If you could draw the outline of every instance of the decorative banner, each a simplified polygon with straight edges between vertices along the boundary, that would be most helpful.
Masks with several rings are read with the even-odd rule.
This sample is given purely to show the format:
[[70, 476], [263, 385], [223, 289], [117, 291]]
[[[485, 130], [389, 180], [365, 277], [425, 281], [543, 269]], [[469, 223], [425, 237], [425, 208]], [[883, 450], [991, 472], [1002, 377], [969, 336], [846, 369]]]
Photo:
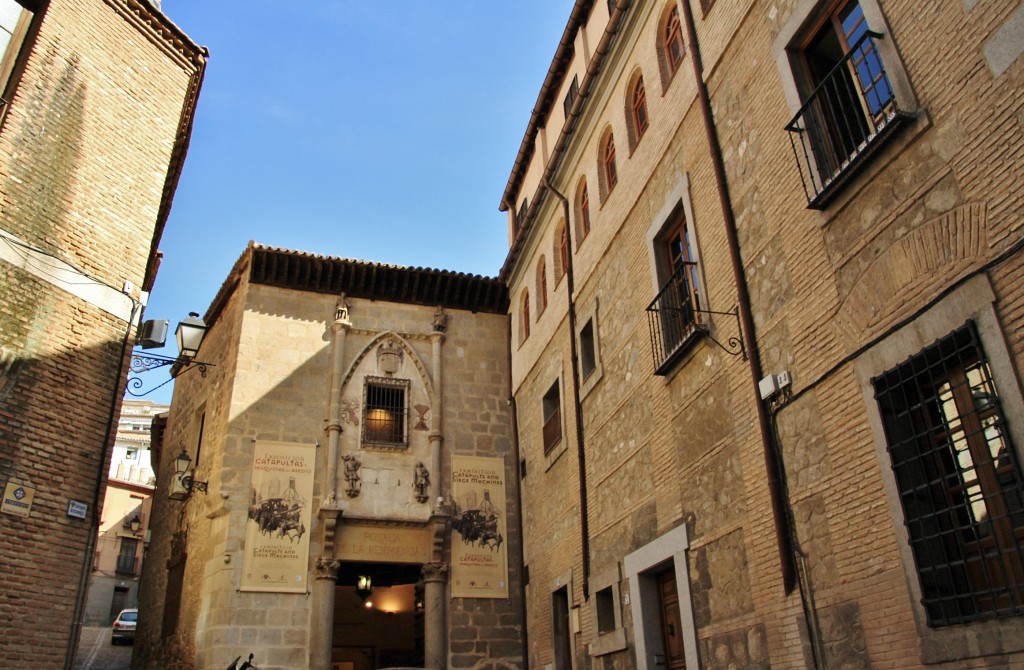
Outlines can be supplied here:
[[508, 567], [507, 563], [505, 489], [504, 462], [502, 458], [460, 456], [452, 454], [452, 494], [455, 505], [452, 521], [452, 596], [467, 598], [508, 598]]
[[255, 441], [242, 577], [239, 590], [247, 591], [303, 593], [307, 591], [309, 536], [314, 479], [315, 445]]

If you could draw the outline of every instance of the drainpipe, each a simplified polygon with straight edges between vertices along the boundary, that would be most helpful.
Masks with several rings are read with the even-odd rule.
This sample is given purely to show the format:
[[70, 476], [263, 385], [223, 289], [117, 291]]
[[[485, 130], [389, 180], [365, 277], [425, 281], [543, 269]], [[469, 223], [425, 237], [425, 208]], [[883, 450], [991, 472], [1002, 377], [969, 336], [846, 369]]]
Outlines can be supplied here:
[[[519, 559], [517, 569], [520, 588], [520, 608], [519, 615], [520, 621], [527, 622], [525, 567], [525, 543], [522, 500], [522, 480], [520, 443], [518, 436], [519, 432], [517, 407], [512, 388], [512, 320], [510, 315], [507, 319], [507, 337], [508, 349], [507, 356], [508, 372], [508, 401], [510, 409], [512, 428], [512, 446], [514, 461], [515, 476], [516, 498], [519, 513], [517, 515], [517, 527], [519, 538]], [[529, 667], [528, 656], [529, 651], [527, 626], [522, 626], [521, 643], [522, 667]]]
[[577, 454], [579, 473], [579, 496], [581, 512], [582, 585], [584, 600], [589, 600], [590, 553], [589, 538], [589, 511], [587, 487], [585, 447], [579, 384], [578, 359], [575, 337], [576, 327], [576, 315], [574, 297], [574, 285], [572, 241], [570, 221], [570, 211], [568, 199], [553, 187], [546, 176], [542, 186], [561, 202], [564, 216], [567, 252], [565, 274], [567, 282], [568, 313], [570, 336], [570, 353], [572, 377], [573, 404], [575, 415]]
[[782, 463], [773, 437], [767, 410], [759, 395], [758, 384], [763, 375], [748, 289], [740, 251], [735, 219], [728, 188], [722, 154], [707, 87], [703, 74], [703, 67], [699, 43], [697, 39], [690, 0], [683, 0], [682, 6], [703, 118], [714, 169], [716, 183], [727, 236], [727, 241], [737, 292], [739, 312], [746, 341], [757, 411], [766, 467], [768, 484], [785, 593], [791, 594], [796, 585], [796, 571], [789, 514], [781, 479]]

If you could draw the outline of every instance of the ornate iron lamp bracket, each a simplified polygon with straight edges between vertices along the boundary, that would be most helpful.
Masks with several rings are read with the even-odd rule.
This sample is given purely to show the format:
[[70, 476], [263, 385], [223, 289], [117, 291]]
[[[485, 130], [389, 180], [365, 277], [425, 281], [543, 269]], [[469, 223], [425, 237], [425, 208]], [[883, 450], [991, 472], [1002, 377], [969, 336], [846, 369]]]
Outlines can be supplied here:
[[129, 367], [130, 373], [135, 375], [147, 372], [163, 367], [181, 363], [185, 367], [176, 372], [172, 372], [170, 378], [156, 386], [144, 392], [135, 392], [143, 387], [144, 381], [138, 377], [129, 376], [126, 392], [134, 397], [143, 397], [155, 391], [189, 370], [197, 368], [204, 379], [207, 375], [207, 367], [213, 367], [213, 364], [188, 359], [176, 358], [154, 354], [140, 354], [132, 353]]

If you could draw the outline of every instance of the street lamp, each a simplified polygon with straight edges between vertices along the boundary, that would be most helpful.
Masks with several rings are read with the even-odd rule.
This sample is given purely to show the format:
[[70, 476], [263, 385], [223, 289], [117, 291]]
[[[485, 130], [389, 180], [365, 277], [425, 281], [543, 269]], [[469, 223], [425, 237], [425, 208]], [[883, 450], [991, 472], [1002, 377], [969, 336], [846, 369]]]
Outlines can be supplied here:
[[[198, 368], [202, 377], [206, 378], [206, 368], [214, 364], [194, 360], [200, 348], [208, 328], [197, 312], [190, 312], [187, 318], [178, 323], [175, 333], [179, 354], [176, 358], [154, 354], [132, 353], [129, 371], [135, 375], [166, 366], [172, 366], [170, 378], [155, 387], [143, 392], [136, 392], [143, 387], [143, 381], [137, 377], [129, 377], [127, 391], [131, 396], [140, 397], [145, 396], [168, 383], [173, 379], [194, 367]], [[141, 325], [138, 345], [145, 349], [165, 346], [168, 324], [167, 320], [148, 320]]]
[[185, 449], [183, 448], [175, 460], [175, 472], [172, 477], [171, 490], [168, 497], [174, 500], [187, 500], [195, 490], [206, 493], [208, 489], [208, 482], [194, 479], [194, 471], [189, 470], [191, 459]]
[[196, 356], [208, 328], [197, 312], [190, 312], [188, 317], [179, 323], [176, 329], [176, 339], [180, 358], [190, 361]]
[[[357, 579], [356, 590], [357, 595], [366, 603], [371, 594], [373, 589], [372, 582], [372, 578], [368, 575], [359, 575]], [[368, 608], [371, 605], [367, 604]]]
[[131, 530], [133, 535], [137, 535], [139, 530], [141, 527], [141, 519], [137, 513], [129, 522], [129, 526]]

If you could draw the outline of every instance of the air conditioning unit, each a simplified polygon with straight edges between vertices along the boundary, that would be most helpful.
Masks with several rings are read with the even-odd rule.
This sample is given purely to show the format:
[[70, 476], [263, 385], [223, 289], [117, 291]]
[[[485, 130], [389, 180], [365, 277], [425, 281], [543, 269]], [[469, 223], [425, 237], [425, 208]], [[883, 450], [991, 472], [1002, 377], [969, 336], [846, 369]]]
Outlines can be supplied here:
[[144, 349], [159, 348], [165, 345], [169, 327], [169, 321], [165, 320], [147, 320], [142, 325], [139, 332], [139, 345]]

